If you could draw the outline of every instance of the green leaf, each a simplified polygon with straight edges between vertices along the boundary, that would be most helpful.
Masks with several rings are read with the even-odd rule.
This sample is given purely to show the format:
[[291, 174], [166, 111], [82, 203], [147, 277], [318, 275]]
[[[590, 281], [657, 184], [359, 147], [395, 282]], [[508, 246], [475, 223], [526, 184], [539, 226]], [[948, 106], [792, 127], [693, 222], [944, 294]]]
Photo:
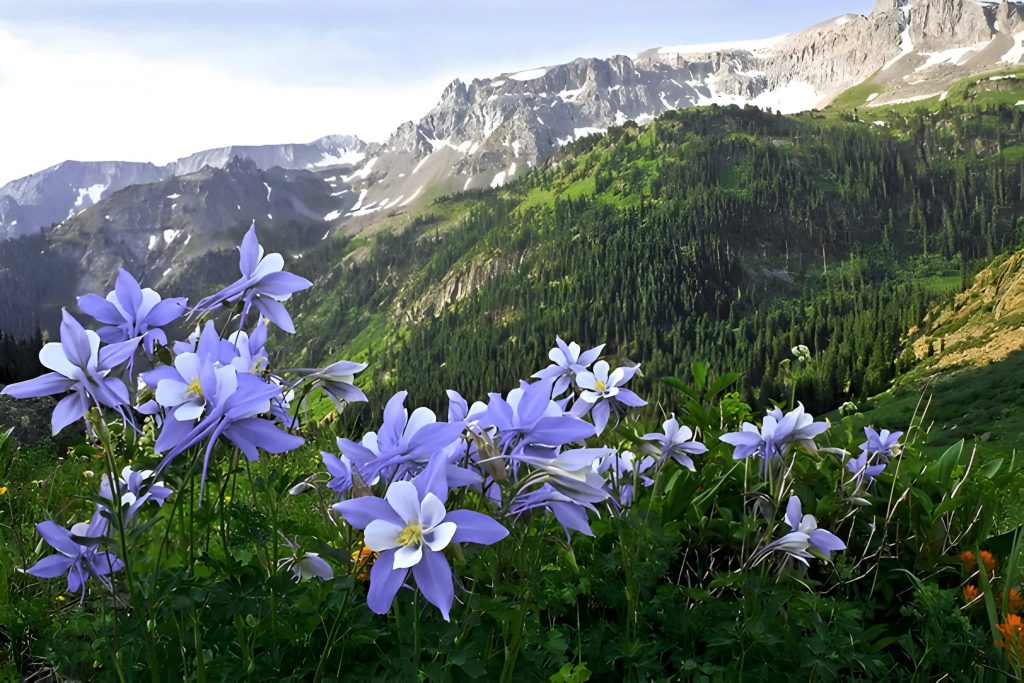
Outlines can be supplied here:
[[722, 392], [741, 378], [741, 373], [735, 372], [729, 372], [718, 377], [713, 380], [706, 390], [705, 395], [706, 400], [712, 401]]
[[696, 361], [691, 364], [691, 370], [694, 380], [694, 384], [697, 389], [702, 390], [704, 389], [707, 383], [707, 379], [708, 367], [707, 363], [700, 361]]
[[676, 377], [664, 377], [661, 381], [676, 390], [694, 399], [699, 399], [699, 392]]
[[900, 638], [891, 636], [889, 637], [882, 638], [870, 645], [870, 651], [873, 653], [877, 653], [889, 646], [898, 642], [899, 642]]
[[1002, 467], [1003, 462], [1003, 458], [999, 458], [979, 468], [979, 475], [990, 480], [997, 475]]
[[922, 490], [915, 488], [911, 488], [910, 491], [911, 495], [925, 510], [927, 514], [931, 515], [934, 506], [929, 496]]
[[965, 442], [962, 438], [960, 441], [949, 448], [938, 460], [938, 465], [939, 483], [944, 487], [948, 487], [953, 470], [959, 463]]
[[930, 513], [933, 518], [937, 518], [962, 506], [967, 500], [967, 499], [960, 495], [959, 497], [946, 499], [939, 503]]

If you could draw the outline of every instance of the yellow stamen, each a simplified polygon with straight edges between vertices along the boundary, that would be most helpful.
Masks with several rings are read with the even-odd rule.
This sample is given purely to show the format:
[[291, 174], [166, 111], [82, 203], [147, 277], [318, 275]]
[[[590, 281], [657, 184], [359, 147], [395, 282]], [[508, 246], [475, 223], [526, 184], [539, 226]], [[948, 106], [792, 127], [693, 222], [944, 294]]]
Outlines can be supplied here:
[[422, 539], [422, 526], [418, 524], [408, 524], [399, 534], [396, 541], [403, 546], [420, 543]]
[[193, 378], [189, 384], [187, 389], [189, 393], [197, 397], [201, 397], [203, 395], [203, 391], [201, 383], [198, 377]]
[[606, 383], [603, 381], [599, 379], [595, 380], [595, 387], [596, 391], [604, 391], [606, 387]]

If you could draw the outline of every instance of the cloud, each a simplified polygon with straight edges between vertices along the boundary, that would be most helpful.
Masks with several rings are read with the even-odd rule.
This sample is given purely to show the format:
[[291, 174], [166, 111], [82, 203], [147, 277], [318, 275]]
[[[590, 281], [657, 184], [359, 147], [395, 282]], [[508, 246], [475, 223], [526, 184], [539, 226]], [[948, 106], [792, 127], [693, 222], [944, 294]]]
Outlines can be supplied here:
[[0, 184], [67, 159], [152, 161], [160, 164], [201, 149], [226, 145], [308, 141], [329, 133], [353, 133], [372, 140], [382, 140], [403, 121], [420, 116], [436, 102], [446, 78], [396, 88], [385, 82], [373, 86], [289, 84], [235, 73], [183, 57], [140, 57], [124, 51], [82, 45], [81, 40], [70, 40], [67, 48], [52, 38], [44, 43], [20, 37], [0, 24], [0, 101], [4, 115], [0, 132]]

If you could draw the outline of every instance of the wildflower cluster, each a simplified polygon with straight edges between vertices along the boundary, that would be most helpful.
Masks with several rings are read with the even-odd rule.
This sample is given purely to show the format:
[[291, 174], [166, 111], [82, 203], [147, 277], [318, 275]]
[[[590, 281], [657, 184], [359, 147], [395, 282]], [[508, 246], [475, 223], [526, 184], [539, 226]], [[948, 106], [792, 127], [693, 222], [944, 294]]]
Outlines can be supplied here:
[[[275, 529], [287, 552], [267, 559], [268, 570], [289, 572], [296, 581], [332, 581], [344, 563], [350, 575], [369, 582], [367, 604], [374, 613], [388, 613], [403, 588], [413, 588], [449, 620], [459, 586], [451, 560], [516, 535], [517, 541], [552, 530], [571, 544], [574, 534], [594, 536], [596, 519], [624, 519], [643, 497], [649, 504], [670, 489], [675, 498], [721, 448], [701, 425], [687, 425], [672, 413], [657, 432], [638, 428], [631, 412], [648, 404], [634, 389], [641, 366], [602, 357], [604, 346], [586, 349], [558, 338], [548, 355], [551, 363], [509, 390], [472, 403], [457, 392], [449, 390], [447, 416], [425, 407], [407, 407], [408, 392], [398, 391], [384, 403], [380, 425], [357, 440], [337, 436], [335, 452], [321, 451], [322, 470], [288, 485], [291, 495], [314, 492], [329, 525], [341, 530], [350, 547], [335, 549], [326, 537], [311, 551]], [[185, 299], [163, 299], [122, 270], [108, 296], [82, 296], [78, 306], [102, 326], [94, 333], [65, 311], [60, 342], [46, 345], [39, 357], [53, 372], [3, 390], [18, 397], [64, 394], [52, 417], [55, 432], [89, 415], [87, 426], [108, 458], [93, 521], [66, 529], [49, 520], [37, 526], [42, 537], [58, 551], [26, 570], [40, 578], [67, 575], [69, 589], [82, 592], [89, 577], [109, 590], [115, 574], [126, 568], [124, 535], [145, 507], [158, 508], [174, 496], [164, 477], [173, 473], [186, 483], [197, 472], [200, 507], [212, 472], [233, 471], [242, 456], [248, 461], [297, 450], [305, 441], [296, 431], [305, 398], [322, 389], [338, 412], [367, 398], [354, 382], [367, 365], [341, 360], [322, 368], [275, 369], [267, 343], [270, 326], [293, 333], [293, 320], [283, 304], [312, 283], [285, 270], [282, 256], [265, 253], [251, 227], [240, 246], [239, 280], [190, 307]], [[759, 425], [748, 422], [718, 439], [733, 450], [734, 470], [756, 461], [760, 483], [743, 492], [760, 500], [756, 543], [743, 543], [741, 566], [752, 568], [777, 557], [781, 568], [803, 569], [812, 558], [828, 561], [848, 543], [818, 523], [819, 503], [794, 493], [796, 458], [838, 453], [815, 442], [831, 427], [798, 405], [791, 410], [769, 409]], [[845, 463], [854, 493], [866, 492], [900, 450], [899, 433], [868, 431], [860, 456]], [[155, 434], [153, 469], [118, 468], [103, 412], [130, 434]], [[188, 322], [189, 336], [172, 341], [175, 323]]]
[[[232, 445], [250, 461], [258, 460], [260, 451], [283, 454], [305, 443], [300, 436], [290, 433], [291, 402], [296, 392], [322, 388], [337, 401], [366, 400], [350, 382], [364, 366], [345, 362], [323, 369], [281, 374], [271, 372], [266, 344], [269, 323], [293, 332], [291, 319], [281, 302], [312, 283], [284, 270], [281, 254], [265, 254], [251, 226], [240, 247], [241, 279], [191, 309], [184, 298], [165, 299], [121, 269], [112, 291], [104, 297], [91, 294], [78, 298], [79, 309], [100, 323], [97, 331], [85, 329], [71, 313], [63, 311], [60, 342], [46, 343], [39, 358], [51, 372], [34, 379], [7, 386], [2, 393], [18, 398], [63, 394], [52, 415], [52, 429], [55, 434], [91, 414], [111, 410], [126, 428], [141, 435], [148, 420], [158, 431], [154, 450], [161, 458], [153, 470], [116, 469], [107, 425], [100, 416], [88, 419], [85, 427], [99, 440], [108, 459], [108, 470], [101, 479], [96, 512], [89, 522], [81, 522], [67, 529], [49, 520], [36, 525], [41, 536], [60, 554], [42, 559], [25, 571], [44, 578], [67, 574], [69, 591], [85, 591], [86, 579], [93, 578], [109, 590], [110, 575], [124, 568], [124, 561], [115, 554], [112, 532], [124, 533], [147, 502], [160, 506], [173, 494], [161, 478], [180, 455], [192, 449], [201, 461], [200, 503], [215, 446], [222, 441]], [[196, 326], [187, 339], [169, 343], [168, 330], [186, 315]], [[217, 329], [235, 331], [225, 337]]]

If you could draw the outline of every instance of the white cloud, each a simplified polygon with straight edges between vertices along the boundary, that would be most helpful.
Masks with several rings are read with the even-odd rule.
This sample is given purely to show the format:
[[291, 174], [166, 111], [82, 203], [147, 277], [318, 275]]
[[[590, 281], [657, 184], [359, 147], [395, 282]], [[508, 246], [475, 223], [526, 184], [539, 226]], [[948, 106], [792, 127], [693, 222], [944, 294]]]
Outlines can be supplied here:
[[0, 26], [0, 184], [68, 159], [150, 161], [161, 164], [201, 149], [232, 144], [257, 144], [307, 141], [330, 133], [354, 133], [371, 140], [383, 140], [400, 122], [421, 116], [436, 102], [446, 79], [412, 85], [382, 83], [371, 88], [346, 86], [340, 73], [338, 87], [299, 85], [248, 78], [183, 58], [143, 58], [99, 46], [71, 51], [50, 40], [44, 45], [17, 36]]

